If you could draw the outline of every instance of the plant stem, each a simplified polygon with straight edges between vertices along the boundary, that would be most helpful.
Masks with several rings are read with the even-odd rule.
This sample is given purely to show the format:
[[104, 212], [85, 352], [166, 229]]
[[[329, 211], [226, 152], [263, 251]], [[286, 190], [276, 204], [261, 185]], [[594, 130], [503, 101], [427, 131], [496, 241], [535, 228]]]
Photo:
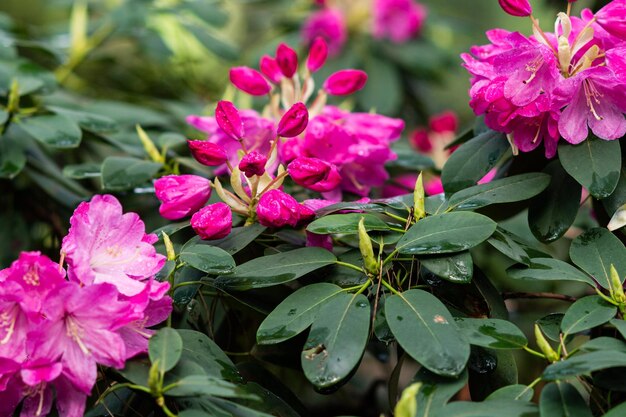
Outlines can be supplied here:
[[355, 265], [337, 260], [335, 263], [338, 265], [346, 267], [364, 273], [363, 269]]
[[392, 292], [393, 294], [402, 296], [401, 295], [401, 293], [399, 292], [390, 285], [386, 280], [382, 279], [381, 278], [381, 282], [383, 286], [384, 286]]

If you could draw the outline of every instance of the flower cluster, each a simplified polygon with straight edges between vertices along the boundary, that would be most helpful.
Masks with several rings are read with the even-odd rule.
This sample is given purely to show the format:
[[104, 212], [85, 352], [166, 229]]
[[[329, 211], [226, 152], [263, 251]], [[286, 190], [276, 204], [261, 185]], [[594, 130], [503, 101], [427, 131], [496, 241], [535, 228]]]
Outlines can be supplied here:
[[49, 414], [56, 392], [56, 407], [61, 417], [78, 417], [84, 415], [85, 401], [96, 381], [98, 364], [122, 369], [127, 359], [147, 350], [149, 337], [154, 332], [148, 328], [165, 320], [172, 310], [172, 299], [165, 295], [170, 284], [155, 281], [154, 276], [164, 266], [165, 258], [156, 253], [153, 244], [158, 237], [145, 233], [144, 224], [135, 213], [123, 214], [121, 205], [113, 196], [105, 195], [80, 204], [71, 218], [71, 229], [63, 241], [62, 253], [67, 261], [67, 278], [63, 267], [38, 252], [25, 252], [8, 268], [0, 271], [0, 416], [10, 416], [22, 401], [22, 416], [40, 416]]
[[426, 16], [426, 8], [421, 4], [413, 0], [369, 0], [365, 2], [323, 1], [321, 9], [311, 14], [304, 24], [302, 30], [302, 36], [308, 45], [318, 37], [324, 38], [328, 43], [331, 55], [338, 54], [347, 40], [348, 24], [352, 16], [359, 16], [353, 20], [361, 22], [364, 15], [371, 15], [371, 20], [368, 30], [375, 39], [387, 39], [395, 43], [403, 43], [419, 35]]
[[518, 16], [530, 16], [533, 26], [533, 36], [526, 36], [520, 33], [497, 29], [486, 32], [491, 44], [473, 47], [470, 54], [461, 55], [471, 76], [470, 104], [476, 114], [485, 114], [485, 122], [492, 129], [506, 133], [515, 148], [527, 153], [536, 148], [543, 142], [547, 158], [555, 156], [559, 137], [575, 145], [588, 138], [589, 129], [598, 137], [605, 140], [618, 139], [626, 133], [626, 80], [624, 76], [626, 43], [626, 0], [614, 0], [594, 14], [588, 9], [583, 10], [580, 17], [570, 16], [571, 1], [567, 13], [558, 13], [554, 33], [544, 32], [533, 15], [529, 0], [501, 0], [500, 5], [509, 13]]
[[218, 239], [228, 234], [232, 225], [232, 216], [225, 206], [246, 218], [248, 224], [256, 221], [270, 227], [297, 226], [314, 217], [314, 213], [281, 190], [284, 179], [289, 176], [295, 184], [322, 194], [330, 202], [340, 201], [345, 191], [362, 197], [368, 195], [372, 187], [382, 186], [388, 177], [384, 164], [397, 157], [390, 149], [391, 142], [399, 138], [404, 126], [404, 121], [370, 113], [353, 113], [326, 104], [327, 97], [349, 95], [363, 88], [368, 76], [362, 71], [354, 69], [341, 70], [329, 75], [313, 99], [315, 87], [312, 75], [324, 65], [328, 51], [326, 42], [318, 37], [312, 44], [304, 65], [299, 64], [296, 52], [285, 44], [278, 45], [275, 56], [263, 56], [260, 61], [260, 71], [247, 67], [237, 67], [230, 70], [230, 81], [240, 90], [255, 96], [269, 95], [269, 102], [262, 115], [253, 110], [239, 110], [230, 102], [222, 101], [218, 103], [214, 117], [189, 116], [187, 120], [191, 125], [207, 134], [207, 139], [189, 141], [190, 150], [197, 161], [208, 166], [214, 166], [216, 175], [228, 175], [232, 191], [225, 189], [217, 176], [212, 184], [223, 202], [204, 206], [210, 197], [211, 185], [207, 179], [191, 175], [166, 176], [155, 182], [156, 195], [161, 202], [160, 212], [165, 218], [178, 219], [192, 214], [191, 225], [203, 239]]

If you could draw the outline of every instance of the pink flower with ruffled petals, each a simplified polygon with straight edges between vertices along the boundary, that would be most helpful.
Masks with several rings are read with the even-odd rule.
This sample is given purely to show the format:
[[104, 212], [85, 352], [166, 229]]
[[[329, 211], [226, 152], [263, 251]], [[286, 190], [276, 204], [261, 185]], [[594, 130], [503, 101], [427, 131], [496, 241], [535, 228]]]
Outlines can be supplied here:
[[259, 200], [256, 211], [259, 223], [264, 226], [271, 227], [282, 227], [287, 225], [295, 227], [300, 220], [300, 204], [290, 195], [280, 190], [274, 189], [263, 194]]
[[144, 223], [136, 213], [123, 213], [121, 203], [112, 195], [95, 195], [90, 202], [84, 202], [79, 205], [70, 219], [71, 226], [68, 235], [63, 239], [62, 252], [66, 255], [69, 279], [86, 284], [111, 283], [123, 294], [129, 296], [136, 295], [144, 289], [147, 281], [162, 268], [166, 260], [165, 256], [158, 254], [153, 245], [158, 239], [155, 234], [146, 234]]
[[418, 35], [426, 17], [426, 8], [422, 5], [412, 0], [375, 0], [373, 8], [373, 36], [376, 38], [386, 38], [395, 43], [403, 43]]
[[317, 37], [323, 38], [327, 43], [329, 55], [336, 56], [341, 50], [347, 39], [347, 29], [345, 19], [343, 15], [338, 9], [327, 8], [318, 11], [310, 15], [305, 22], [302, 31], [302, 36], [307, 44], [311, 44]]

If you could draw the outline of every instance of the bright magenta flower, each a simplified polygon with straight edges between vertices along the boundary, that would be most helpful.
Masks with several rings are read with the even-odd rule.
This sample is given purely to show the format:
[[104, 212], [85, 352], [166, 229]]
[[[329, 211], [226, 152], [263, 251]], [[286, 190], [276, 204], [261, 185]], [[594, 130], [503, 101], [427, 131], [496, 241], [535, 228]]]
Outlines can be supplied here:
[[530, 4], [529, 0], [498, 0], [501, 7], [505, 12], [513, 16], [522, 17], [530, 16], [532, 13], [532, 8]]
[[251, 95], [258, 96], [265, 95], [271, 91], [271, 85], [266, 80], [260, 72], [248, 67], [235, 67], [230, 70], [230, 80], [235, 87]]
[[174, 220], [182, 218], [194, 213], [206, 204], [211, 194], [210, 180], [196, 175], [168, 175], [157, 179], [154, 183], [156, 197], [162, 202], [158, 210], [162, 216], [170, 220]]
[[610, 34], [623, 40], [626, 39], [626, 0], [613, 0], [598, 11], [595, 15], [596, 20], [599, 25]]
[[205, 140], [188, 140], [187, 142], [190, 150], [194, 158], [200, 163], [207, 166], [218, 166], [224, 164], [228, 157], [223, 147]]
[[220, 239], [228, 236], [232, 228], [232, 213], [229, 206], [222, 202], [218, 202], [204, 207], [192, 216], [191, 221], [191, 225], [195, 232], [199, 235], [201, 239], [208, 240]]
[[215, 113], [215, 118], [222, 131], [235, 140], [240, 140], [244, 134], [244, 127], [238, 109], [229, 101], [222, 100], [218, 102]]
[[332, 95], [347, 95], [352, 94], [364, 87], [367, 80], [367, 75], [364, 71], [351, 69], [344, 69], [336, 72], [330, 75], [325, 81], [323, 87], [325, 91]]
[[276, 62], [281, 71], [283, 75], [289, 78], [293, 77], [293, 76], [297, 70], [298, 64], [298, 60], [296, 52], [286, 44], [282, 43], [278, 45], [276, 52]]
[[283, 74], [275, 59], [265, 54], [260, 60], [259, 66], [261, 71], [269, 80], [275, 84], [279, 84], [283, 78]]
[[238, 166], [241, 171], [249, 178], [250, 178], [256, 175], [259, 176], [263, 175], [265, 172], [265, 166], [267, 162], [267, 157], [259, 152], [253, 151], [244, 156], [240, 162]]
[[308, 124], [309, 116], [307, 108], [302, 102], [296, 103], [286, 112], [278, 123], [277, 134], [282, 137], [288, 138], [297, 136], [305, 130]]
[[322, 37], [318, 36], [312, 42], [309, 50], [309, 54], [307, 58], [306, 64], [309, 71], [313, 73], [317, 71], [325, 64], [328, 54], [328, 48], [327, 43]]
[[326, 192], [337, 188], [341, 182], [341, 177], [335, 165], [316, 158], [300, 157], [291, 162], [288, 167], [289, 176], [298, 184], [318, 192]]
[[295, 227], [300, 220], [300, 204], [290, 195], [280, 190], [274, 189], [263, 194], [259, 200], [257, 208], [257, 217], [260, 224], [269, 227], [282, 227], [287, 225]]
[[422, 5], [412, 0], [375, 0], [373, 7], [373, 36], [376, 38], [387, 38], [396, 43], [403, 43], [418, 35], [421, 29], [426, 16], [426, 8]]
[[302, 31], [302, 35], [306, 44], [311, 44], [316, 38], [321, 37], [327, 42], [328, 52], [331, 56], [336, 56], [341, 50], [347, 39], [347, 26], [344, 17], [340, 10], [329, 8], [325, 8], [310, 15], [303, 25]]
[[110, 195], [95, 195], [90, 202], [84, 202], [79, 205], [70, 219], [71, 226], [68, 234], [63, 240], [62, 251], [66, 256], [69, 278], [85, 285], [104, 283], [109, 283], [115, 286], [121, 294], [131, 296], [143, 291], [148, 282], [163, 266], [166, 260], [165, 256], [158, 254], [153, 245], [158, 238], [153, 234], [146, 234], [144, 224], [136, 213], [123, 214], [121, 205], [117, 199]]

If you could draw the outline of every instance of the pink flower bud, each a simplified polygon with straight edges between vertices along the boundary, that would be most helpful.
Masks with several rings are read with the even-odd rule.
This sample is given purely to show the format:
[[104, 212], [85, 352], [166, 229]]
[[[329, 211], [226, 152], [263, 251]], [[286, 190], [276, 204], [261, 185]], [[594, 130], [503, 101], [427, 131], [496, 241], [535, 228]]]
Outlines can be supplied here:
[[316, 158], [300, 157], [291, 162], [288, 167], [289, 174], [296, 184], [300, 185], [319, 192], [327, 192], [337, 187], [341, 181], [341, 177], [338, 172], [336, 166], [325, 161]]
[[191, 221], [191, 225], [195, 232], [204, 240], [209, 240], [220, 239], [228, 236], [232, 228], [232, 213], [230, 207], [226, 204], [222, 202], [218, 202], [204, 207], [192, 216]]
[[278, 47], [276, 53], [276, 61], [278, 66], [283, 74], [284, 75], [289, 78], [293, 77], [297, 69], [298, 64], [298, 60], [296, 52], [284, 43], [281, 43]]
[[200, 163], [207, 166], [217, 166], [226, 162], [227, 156], [223, 147], [205, 140], [188, 140], [187, 143], [194, 158]]
[[309, 223], [315, 219], [315, 212], [306, 206], [302, 204], [299, 204], [299, 219], [297, 225], [298, 227], [303, 226]]
[[428, 137], [428, 133], [426, 129], [416, 129], [409, 138], [410, 143], [419, 151], [423, 153], [427, 153], [431, 151], [433, 147], [430, 138]]
[[222, 100], [218, 102], [215, 113], [215, 118], [219, 126], [226, 135], [236, 140], [240, 140], [244, 135], [244, 126], [238, 110], [231, 102]]
[[595, 15], [596, 20], [599, 25], [610, 34], [621, 39], [626, 39], [626, 0], [615, 0], [610, 2], [599, 10]]
[[344, 69], [346, 70], [341, 70], [334, 73], [329, 76], [324, 83], [323, 87], [325, 91], [332, 95], [349, 95], [363, 88], [367, 80], [367, 75], [364, 71], [351, 69]]
[[263, 74], [272, 82], [276, 84], [280, 83], [281, 79], [283, 78], [283, 74], [277, 63], [275, 59], [265, 54], [260, 61], [260, 69]]
[[308, 124], [308, 111], [306, 107], [303, 103], [299, 102], [293, 105], [283, 116], [279, 122], [277, 130], [278, 136], [290, 138], [297, 136], [305, 130]]
[[265, 95], [271, 91], [271, 86], [260, 72], [248, 67], [236, 67], [230, 69], [230, 80], [233, 85], [239, 89], [251, 95], [258, 96]]
[[513, 16], [522, 17], [530, 16], [532, 12], [532, 8], [528, 0], [498, 0], [501, 7], [505, 12]]
[[323, 38], [318, 36], [312, 43], [309, 51], [309, 55], [306, 62], [307, 67], [309, 71], [313, 73], [320, 69], [324, 65], [328, 55], [328, 47], [326, 42]]
[[259, 152], [253, 151], [243, 157], [239, 164], [239, 169], [249, 178], [255, 175], [260, 176], [264, 174], [265, 170], [265, 165], [267, 162], [267, 157]]
[[451, 132], [456, 132], [458, 125], [458, 121], [457, 117], [454, 112], [450, 111], [446, 111], [430, 118], [429, 123], [429, 127], [431, 131], [438, 133]]
[[162, 216], [170, 220], [175, 220], [185, 217], [201, 208], [208, 200], [211, 194], [210, 180], [194, 175], [169, 175], [157, 179], [154, 183], [156, 197], [162, 202], [158, 210]]
[[291, 196], [277, 189], [273, 189], [264, 193], [260, 198], [257, 207], [257, 217], [261, 225], [269, 227], [281, 227], [288, 225], [295, 227], [300, 219], [301, 205]]

